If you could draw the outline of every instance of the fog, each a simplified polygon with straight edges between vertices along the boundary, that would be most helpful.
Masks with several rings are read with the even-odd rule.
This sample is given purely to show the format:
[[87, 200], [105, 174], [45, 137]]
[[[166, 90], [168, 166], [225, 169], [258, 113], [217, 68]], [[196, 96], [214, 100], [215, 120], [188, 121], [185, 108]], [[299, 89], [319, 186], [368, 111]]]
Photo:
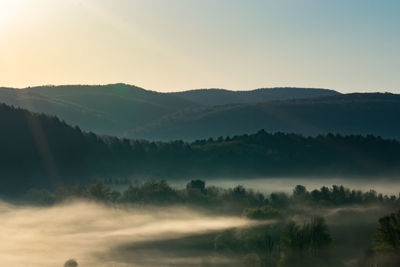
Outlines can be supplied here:
[[[373, 236], [376, 231], [378, 218], [393, 211], [395, 202], [378, 202], [367, 204], [341, 206], [319, 205], [309, 205], [305, 202], [292, 202], [288, 208], [280, 207], [285, 217], [264, 221], [251, 221], [241, 218], [238, 212], [234, 216], [222, 215], [220, 213], [231, 214], [224, 205], [218, 207], [213, 204], [201, 205], [167, 205], [156, 206], [107, 202], [103, 204], [88, 200], [67, 201], [44, 207], [16, 204], [0, 201], [0, 218], [1, 222], [0, 237], [2, 241], [0, 245], [0, 266], [48, 267], [61, 266], [69, 259], [76, 259], [80, 267], [91, 266], [101, 267], [106, 266], [122, 267], [127, 266], [243, 266], [244, 253], [231, 255], [220, 253], [213, 247], [216, 236], [226, 229], [235, 228], [243, 228], [264, 224], [282, 225], [288, 220], [294, 220], [300, 225], [314, 216], [321, 216], [325, 218], [334, 241], [332, 257], [352, 267], [361, 258], [370, 247]], [[296, 184], [304, 184], [309, 190], [333, 184], [342, 184], [349, 187], [366, 191], [372, 189], [388, 194], [398, 195], [400, 182], [385, 183], [381, 181], [351, 180], [282, 179], [252, 179], [250, 180], [232, 180], [216, 181], [208, 180], [206, 184], [224, 187], [232, 187], [241, 184], [256, 191], [266, 193], [279, 191], [291, 192]], [[229, 203], [236, 206], [247, 202], [245, 197], [243, 203], [234, 201]], [[173, 184], [182, 187], [187, 184], [183, 182]], [[277, 229], [276, 235], [282, 234]]]
[[[140, 251], [136, 255], [134, 251], [127, 248], [137, 245], [155, 242], [159, 243], [168, 240], [184, 239], [195, 234], [206, 234], [215, 231], [233, 227], [244, 227], [251, 223], [241, 218], [206, 215], [183, 207], [161, 208], [133, 208], [116, 208], [88, 202], [76, 201], [65, 204], [49, 207], [16, 206], [0, 201], [0, 218], [2, 227], [0, 229], [0, 261], [2, 266], [46, 267], [62, 266], [68, 259], [73, 258], [77, 260], [80, 266], [145, 266], [144, 262], [148, 262], [149, 266], [165, 266], [181, 263], [183, 267], [190, 265], [186, 258], [172, 257], [164, 258], [163, 254], [155, 248]], [[224, 262], [229, 260], [210, 255], [209, 262], [219, 261]], [[123, 248], [123, 252], [118, 252], [119, 248]], [[126, 258], [129, 253], [129, 262]], [[197, 261], [193, 257], [191, 261]]]
[[[291, 193], [296, 185], [303, 185], [310, 191], [315, 189], [319, 189], [323, 186], [342, 185], [349, 188], [365, 191], [374, 190], [385, 195], [398, 195], [400, 191], [400, 180], [398, 179], [377, 177], [373, 178], [340, 178], [336, 177], [326, 178], [328, 177], [320, 178], [290, 178], [281, 177], [277, 178], [234, 179], [225, 178], [215, 179], [207, 179], [206, 181], [208, 186], [214, 186], [226, 188], [231, 188], [241, 184], [247, 188], [263, 193], [268, 194], [275, 192], [282, 192]], [[184, 187], [188, 181], [172, 181], [169, 183], [175, 187]]]

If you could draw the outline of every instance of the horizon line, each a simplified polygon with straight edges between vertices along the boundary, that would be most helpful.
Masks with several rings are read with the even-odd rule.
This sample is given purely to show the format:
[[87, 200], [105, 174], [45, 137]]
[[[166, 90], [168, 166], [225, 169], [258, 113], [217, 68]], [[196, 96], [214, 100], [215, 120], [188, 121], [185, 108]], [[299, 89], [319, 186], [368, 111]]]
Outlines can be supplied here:
[[236, 90], [217, 87], [200, 88], [188, 89], [184, 89], [176, 91], [160, 91], [149, 89], [129, 83], [121, 82], [117, 82], [113, 83], [105, 83], [101, 84], [91, 83], [81, 83], [59, 84], [47, 84], [33, 85], [22, 87], [0, 86], [3, 90], [5, 88], [9, 89], [22, 90], [33, 88], [44, 87], [52, 87], [75, 86], [105, 86], [120, 85], [124, 85], [139, 88], [144, 90], [149, 91], [160, 93], [175, 93], [192, 91], [201, 90], [221, 90], [233, 92], [248, 92], [265, 89], [293, 88], [300, 89], [305, 89], [328, 90], [337, 92], [341, 94], [362, 93], [386, 93], [397, 94], [390, 91], [383, 90], [377, 91], [360, 91], [342, 92], [341, 90], [331, 89], [333, 88], [315, 87], [293, 86], [282, 86], [264, 87], [260, 87], [252, 89], [242, 89]]

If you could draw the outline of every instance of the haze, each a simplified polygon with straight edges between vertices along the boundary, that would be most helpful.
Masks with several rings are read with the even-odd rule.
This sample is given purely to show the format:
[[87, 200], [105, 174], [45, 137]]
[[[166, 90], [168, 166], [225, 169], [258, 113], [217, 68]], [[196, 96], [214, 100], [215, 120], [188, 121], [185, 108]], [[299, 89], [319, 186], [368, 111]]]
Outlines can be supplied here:
[[[383, 194], [398, 196], [400, 191], [400, 181], [392, 178], [377, 177], [361, 178], [328, 177], [314, 178], [301, 178], [281, 177], [275, 178], [267, 177], [255, 179], [253, 178], [241, 178], [231, 179], [224, 177], [219, 177], [221, 178], [207, 180], [207, 185], [226, 188], [230, 188], [239, 185], [243, 185], [247, 188], [251, 189], [264, 194], [269, 194], [275, 192], [284, 192], [288, 194], [292, 193], [294, 187], [299, 184], [304, 185], [309, 190], [319, 189], [324, 186], [341, 185], [366, 192], [373, 190]], [[184, 188], [187, 182], [183, 181], [172, 181], [171, 184], [179, 188]]]
[[[25, 206], [16, 206], [0, 202], [0, 219], [3, 223], [0, 232], [0, 237], [2, 241], [0, 245], [0, 261], [3, 266], [14, 266], [47, 267], [60, 266], [70, 258], [74, 258], [83, 266], [148, 266], [140, 261], [157, 261], [158, 265], [166, 262], [156, 256], [157, 252], [154, 248], [151, 255], [143, 255], [134, 250], [135, 259], [128, 264], [124, 263], [122, 257], [120, 259], [112, 258], [111, 251], [119, 246], [144, 242], [154, 242], [198, 234], [235, 227], [251, 225], [248, 221], [240, 218], [205, 215], [182, 207], [156, 208], [114, 208], [87, 202], [74, 202], [67, 204], [44, 208]], [[178, 258], [168, 257], [169, 262], [183, 260]]]
[[397, 50], [400, 44], [399, 30], [400, 20], [398, 13], [400, 6], [398, 1], [347, 0], [331, 1], [240, 1], [222, 0], [218, 1], [154, 0], [139, 1], [135, 0], [0, 0], [0, 86], [23, 87], [47, 84], [101, 84], [123, 82], [158, 91], [176, 91], [188, 89], [217, 87], [238, 90], [248, 90], [262, 87], [289, 86], [331, 88], [342, 92], [361, 91], [383, 91], [400, 92], [398, 69], [400, 55]]

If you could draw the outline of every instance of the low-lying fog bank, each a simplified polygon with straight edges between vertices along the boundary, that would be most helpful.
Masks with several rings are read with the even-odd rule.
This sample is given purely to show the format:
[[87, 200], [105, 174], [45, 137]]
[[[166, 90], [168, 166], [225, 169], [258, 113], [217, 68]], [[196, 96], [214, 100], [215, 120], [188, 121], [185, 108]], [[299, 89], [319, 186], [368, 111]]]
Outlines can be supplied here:
[[[267, 179], [242, 181], [244, 186], [229, 187], [228, 182], [237, 186], [238, 180], [222, 182], [218, 185], [226, 188], [207, 187], [204, 181], [192, 180], [183, 188], [172, 187], [164, 180], [151, 180], [137, 186], [127, 186], [123, 191], [117, 191], [101, 183], [88, 186], [80, 185], [59, 188], [55, 193], [44, 190], [30, 190], [25, 197], [14, 201], [20, 205], [0, 201], [0, 219], [2, 223], [0, 230], [0, 266], [60, 267], [69, 259], [76, 259], [80, 266], [108, 267], [139, 266], [217, 266], [221, 267], [268, 266], [293, 267], [292, 263], [302, 261], [295, 266], [334, 267], [368, 267], [383, 255], [378, 253], [371, 258], [366, 253], [372, 249], [378, 248], [374, 239], [377, 233], [379, 218], [398, 210], [400, 203], [396, 186], [392, 186], [393, 196], [387, 196], [374, 191], [363, 192], [339, 186], [324, 187], [319, 190], [307, 191], [326, 184], [324, 179], [319, 186], [318, 180], [281, 180], [286, 188], [294, 184], [290, 189], [291, 194], [280, 193], [275, 191], [288, 191]], [[257, 193], [245, 187], [249, 187], [259, 192], [275, 192], [271, 194]], [[375, 188], [369, 183], [366, 191]], [[362, 182], [358, 181], [357, 187], [362, 189]], [[359, 265], [360, 260], [366, 261], [366, 265]], [[294, 187], [295, 184], [305, 184], [309, 189], [301, 185]], [[257, 261], [250, 266], [247, 261]], [[344, 183], [344, 181], [330, 181], [334, 183]], [[73, 264], [66, 267], [77, 267]], [[387, 245], [383, 240], [380, 244]]]
[[[128, 207], [117, 207], [82, 201], [74, 201], [49, 207], [21, 206], [0, 202], [0, 219], [2, 223], [0, 230], [0, 261], [2, 266], [61, 267], [66, 260], [73, 258], [77, 260], [80, 266], [113, 266], [117, 267], [130, 266], [242, 266], [239, 258], [228, 258], [214, 252], [212, 248], [216, 233], [227, 229], [245, 227], [267, 222], [248, 221], [239, 217], [213, 216], [190, 210], [186, 207], [157, 207], [144, 206], [140, 208]], [[376, 218], [386, 212], [379, 206], [353, 207], [310, 210], [310, 214], [325, 215], [334, 237], [340, 239], [340, 245], [336, 248], [342, 257], [350, 259], [361, 257], [368, 244], [376, 224]], [[354, 238], [353, 231], [361, 233], [363, 238]], [[295, 216], [291, 219], [301, 222], [304, 218]], [[356, 247], [349, 250], [349, 242]]]
[[[150, 266], [166, 266], [170, 263], [180, 263], [185, 267], [185, 258], [158, 258], [159, 253], [154, 250], [152, 254], [130, 252], [131, 263], [127, 263], [112, 256], [111, 252], [117, 248], [144, 242], [160, 242], [167, 239], [182, 238], [196, 234], [204, 234], [218, 230], [249, 225], [249, 222], [239, 217], [208, 216], [183, 207], [165, 208], [115, 208], [98, 204], [80, 201], [48, 207], [15, 206], [0, 201], [0, 219], [1, 223], [0, 234], [0, 261], [2, 266], [47, 267], [62, 266], [66, 260], [73, 258], [77, 260], [80, 266], [141, 266], [151, 257]], [[226, 259], [210, 257], [209, 261], [226, 261]]]
[[[394, 195], [398, 196], [400, 191], [400, 179], [378, 177], [374, 179], [370, 178], [337, 178], [333, 177], [329, 178], [293, 178], [280, 177], [276, 178], [271, 178], [231, 179], [227, 178], [215, 179], [207, 179], [207, 186], [214, 186], [226, 188], [230, 188], [239, 185], [239, 184], [261, 193], [268, 194], [275, 192], [279, 192], [292, 193], [293, 189], [296, 185], [303, 185], [310, 191], [321, 188], [323, 186], [342, 185], [349, 188], [365, 191], [374, 190], [385, 195]], [[170, 181], [170, 184], [175, 187], [182, 187], [186, 186], [187, 180], [182, 181]]]

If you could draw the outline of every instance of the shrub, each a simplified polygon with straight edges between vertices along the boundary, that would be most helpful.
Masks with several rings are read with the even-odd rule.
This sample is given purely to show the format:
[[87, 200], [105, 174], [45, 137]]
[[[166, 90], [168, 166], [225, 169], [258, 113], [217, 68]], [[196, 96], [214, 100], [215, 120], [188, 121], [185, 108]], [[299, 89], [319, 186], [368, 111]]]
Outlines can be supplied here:
[[243, 211], [242, 216], [246, 218], [258, 220], [271, 219], [278, 218], [282, 216], [282, 213], [279, 211], [269, 206], [262, 206], [264, 207], [256, 208], [247, 208]]

